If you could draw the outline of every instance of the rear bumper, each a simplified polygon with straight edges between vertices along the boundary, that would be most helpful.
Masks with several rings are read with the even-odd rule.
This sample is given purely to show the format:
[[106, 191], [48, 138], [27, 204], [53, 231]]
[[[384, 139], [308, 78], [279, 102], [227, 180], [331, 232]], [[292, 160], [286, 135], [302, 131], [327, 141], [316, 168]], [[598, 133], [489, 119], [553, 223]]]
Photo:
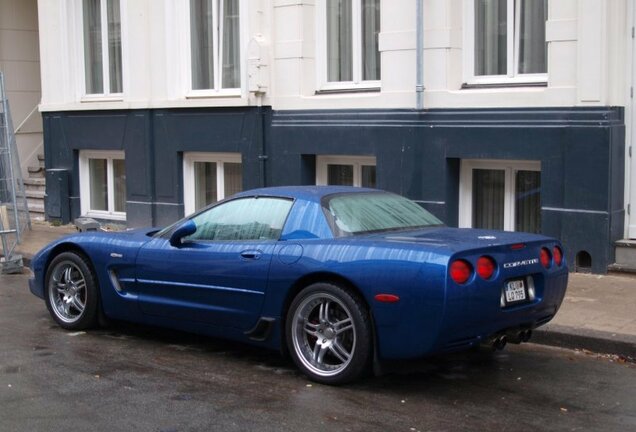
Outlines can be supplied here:
[[[470, 348], [489, 340], [492, 336], [518, 330], [532, 330], [549, 322], [558, 311], [565, 295], [568, 277], [567, 268], [540, 279], [537, 284], [541, 286], [537, 291], [537, 296], [532, 302], [512, 307], [502, 308], [499, 303], [501, 287], [488, 285], [466, 287], [470, 292], [447, 297], [442, 318], [437, 326], [432, 327], [423, 325], [424, 317], [433, 313], [415, 303], [402, 310], [402, 315], [398, 324], [390, 327], [378, 327], [377, 332], [380, 358], [397, 359], [416, 358], [441, 353], [458, 351]], [[483, 293], [489, 289], [493, 291], [488, 296]]]

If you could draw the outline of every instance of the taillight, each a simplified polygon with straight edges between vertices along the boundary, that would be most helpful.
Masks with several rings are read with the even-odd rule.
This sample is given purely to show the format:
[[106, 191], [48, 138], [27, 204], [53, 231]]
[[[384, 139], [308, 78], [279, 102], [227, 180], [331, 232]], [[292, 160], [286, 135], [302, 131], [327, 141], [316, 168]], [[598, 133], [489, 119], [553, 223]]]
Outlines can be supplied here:
[[557, 246], [556, 245], [553, 249], [553, 253], [554, 261], [555, 262], [557, 266], [561, 266], [563, 261], [563, 259], [562, 250]]
[[495, 271], [496, 265], [494, 260], [490, 257], [486, 256], [481, 256], [477, 261], [477, 268], [476, 272], [481, 278], [486, 280], [491, 278]]
[[540, 254], [540, 261], [543, 267], [545, 268], [549, 268], [551, 263], [551, 258], [550, 251], [546, 248], [545, 247], [541, 249]]
[[451, 278], [455, 283], [459, 284], [463, 284], [469, 280], [471, 276], [472, 272], [471, 266], [467, 261], [463, 260], [457, 260], [452, 262], [450, 266], [450, 274]]

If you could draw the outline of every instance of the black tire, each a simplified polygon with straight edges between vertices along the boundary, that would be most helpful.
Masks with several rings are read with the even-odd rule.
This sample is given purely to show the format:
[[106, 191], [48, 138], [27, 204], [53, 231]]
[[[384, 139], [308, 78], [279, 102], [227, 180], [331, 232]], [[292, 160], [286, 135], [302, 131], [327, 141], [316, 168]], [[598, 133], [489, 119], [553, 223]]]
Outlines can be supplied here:
[[350, 382], [360, 377], [368, 368], [372, 351], [372, 332], [369, 314], [364, 304], [357, 296], [334, 284], [328, 283], [315, 283], [302, 290], [293, 300], [288, 311], [285, 324], [287, 348], [293, 360], [300, 370], [312, 380], [320, 383], [336, 385]]
[[45, 280], [45, 300], [48, 310], [55, 321], [62, 327], [69, 330], [83, 330], [94, 327], [97, 323], [99, 303], [99, 290], [96, 276], [92, 270], [88, 259], [80, 253], [72, 252], [64, 252], [53, 258], [47, 269]]

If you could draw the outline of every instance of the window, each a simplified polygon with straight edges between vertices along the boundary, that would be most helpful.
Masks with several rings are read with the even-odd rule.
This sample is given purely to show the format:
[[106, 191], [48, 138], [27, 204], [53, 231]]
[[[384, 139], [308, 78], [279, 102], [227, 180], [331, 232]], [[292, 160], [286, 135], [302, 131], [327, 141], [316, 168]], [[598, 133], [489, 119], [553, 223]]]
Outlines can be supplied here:
[[202, 153], [184, 153], [184, 205], [186, 214], [192, 213], [210, 204], [230, 196], [242, 190], [242, 167], [240, 154]]
[[547, 81], [547, 45], [545, 37], [545, 27], [548, 13], [547, 0], [465, 0], [466, 6], [465, 36], [467, 75], [468, 82], [479, 84], [510, 82], [530, 83]]
[[321, 89], [331, 89], [361, 87], [380, 88], [381, 69], [378, 39], [380, 28], [380, 0], [322, 0], [323, 13], [320, 15], [322, 20], [318, 25], [319, 33], [319, 52], [322, 56], [319, 62], [321, 81]]
[[462, 160], [460, 184], [460, 205], [459, 226], [467, 227], [538, 233], [541, 232], [541, 203], [540, 194], [541, 186], [540, 163], [525, 161], [486, 161]]
[[196, 232], [186, 239], [189, 240], [276, 240], [280, 237], [285, 221], [293, 203], [292, 200], [279, 198], [259, 197], [257, 198], [243, 198], [230, 201], [214, 207], [192, 218], [197, 228]]
[[337, 156], [317, 156], [317, 169], [316, 184], [321, 185], [338, 185], [376, 188], [376, 162], [375, 157]]
[[111, 219], [124, 220], [126, 216], [126, 177], [124, 157], [124, 153], [117, 151], [80, 151], [80, 180], [81, 210], [83, 215]]
[[334, 230], [334, 234], [338, 237], [364, 233], [386, 231], [394, 231], [444, 225], [437, 218], [414, 202], [398, 195], [383, 192], [379, 193], [371, 192], [372, 193], [336, 194], [328, 198], [327, 202], [323, 204], [326, 208], [329, 221]]
[[229, 89], [237, 89], [241, 87], [240, 48], [240, 0], [190, 0], [190, 40], [191, 90], [195, 91], [218, 92]]
[[83, 32], [85, 79], [85, 95], [106, 95], [119, 94], [123, 92], [122, 75], [122, 56], [120, 0], [83, 0]]

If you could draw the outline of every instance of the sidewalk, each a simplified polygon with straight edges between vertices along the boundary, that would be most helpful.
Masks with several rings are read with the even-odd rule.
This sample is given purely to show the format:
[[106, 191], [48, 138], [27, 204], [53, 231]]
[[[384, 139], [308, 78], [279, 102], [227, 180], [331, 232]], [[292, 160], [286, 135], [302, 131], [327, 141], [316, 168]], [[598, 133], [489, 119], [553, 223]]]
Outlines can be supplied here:
[[[566, 297], [560, 310], [552, 321], [534, 332], [532, 342], [541, 344], [587, 350], [599, 353], [613, 354], [636, 359], [636, 277], [632, 275], [595, 275], [571, 273]], [[32, 231], [26, 232], [17, 252], [23, 256], [24, 265], [28, 266], [33, 255], [48, 243], [64, 235], [75, 232], [75, 227], [71, 225], [55, 227], [43, 222], [34, 222]]]

